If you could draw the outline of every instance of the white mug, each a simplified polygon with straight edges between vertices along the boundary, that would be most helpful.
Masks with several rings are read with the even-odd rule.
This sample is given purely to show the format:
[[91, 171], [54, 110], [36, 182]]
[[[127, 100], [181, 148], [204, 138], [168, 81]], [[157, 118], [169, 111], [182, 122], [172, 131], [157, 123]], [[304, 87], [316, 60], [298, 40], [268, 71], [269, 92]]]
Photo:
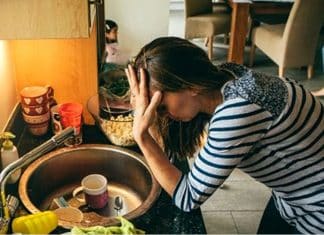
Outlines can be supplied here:
[[[98, 174], [92, 174], [83, 178], [81, 182], [81, 186], [76, 188], [73, 192], [73, 197], [74, 197], [79, 201], [85, 203], [90, 207], [94, 209], [100, 209], [104, 207], [105, 207], [108, 202], [107, 180], [105, 176]], [[84, 195], [85, 195], [85, 199], [82, 199], [76, 196], [83, 191]]]

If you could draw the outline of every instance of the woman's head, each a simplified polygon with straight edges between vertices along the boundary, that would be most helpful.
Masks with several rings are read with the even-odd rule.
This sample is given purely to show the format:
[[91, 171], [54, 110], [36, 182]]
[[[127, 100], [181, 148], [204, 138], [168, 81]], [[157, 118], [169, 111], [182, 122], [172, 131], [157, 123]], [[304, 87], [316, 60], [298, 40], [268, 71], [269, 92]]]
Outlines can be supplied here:
[[142, 67], [147, 71], [151, 81], [151, 85], [161, 90], [168, 91], [177, 91], [189, 88], [193, 88], [202, 91], [210, 91], [216, 89], [221, 88], [226, 79], [211, 62], [204, 50], [187, 40], [175, 37], [162, 37], [156, 39], [144, 46], [136, 57], [135, 62], [135, 67], [138, 68]]
[[184, 39], [173, 37], [163, 37], [154, 40], [142, 48], [135, 60], [135, 69], [144, 68], [148, 78], [150, 91], [161, 90], [163, 95], [162, 104], [159, 110], [163, 109], [172, 119], [184, 121], [189, 121], [195, 117], [199, 112], [201, 108], [197, 98], [198, 94], [213, 98], [227, 80], [227, 77], [212, 64], [208, 58], [207, 54], [202, 49], [190, 42]]
[[154, 40], [143, 47], [135, 58], [134, 66], [139, 72], [139, 68], [144, 68], [149, 86], [150, 93], [159, 90], [163, 93], [161, 104], [158, 110], [158, 115], [156, 124], [157, 130], [163, 140], [165, 151], [169, 154], [174, 154], [179, 157], [192, 156], [196, 149], [201, 143], [201, 137], [204, 131], [204, 128], [210, 117], [210, 113], [200, 112], [201, 108], [198, 97], [208, 97], [212, 98], [217, 96], [222, 86], [228, 81], [228, 77], [222, 72], [218, 71], [217, 67], [212, 64], [204, 50], [190, 42], [184, 39], [173, 37], [163, 37]]
[[113, 43], [118, 41], [118, 27], [117, 23], [111, 20], [106, 20], [105, 23], [105, 32], [106, 42], [109, 43]]

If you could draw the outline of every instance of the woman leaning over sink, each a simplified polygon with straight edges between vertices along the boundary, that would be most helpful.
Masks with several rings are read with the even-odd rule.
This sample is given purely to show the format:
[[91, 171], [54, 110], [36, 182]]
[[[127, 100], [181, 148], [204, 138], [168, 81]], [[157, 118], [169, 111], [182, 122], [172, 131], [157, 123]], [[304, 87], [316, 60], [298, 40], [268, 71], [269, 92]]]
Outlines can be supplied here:
[[[272, 189], [272, 197], [265, 210], [257, 233], [324, 233], [324, 170], [323, 105], [308, 91], [291, 79], [268, 75], [253, 71], [241, 65], [227, 63], [217, 66], [212, 64], [203, 50], [186, 40], [173, 37], [165, 37], [154, 40], [142, 48], [135, 60], [134, 67], [129, 66], [126, 72], [130, 83], [135, 117], [133, 129], [134, 137], [159, 183], [173, 198], [174, 204], [186, 212], [198, 207], [213, 194], [232, 172], [237, 167]], [[188, 174], [184, 174], [170, 163], [168, 156], [184, 157], [193, 155], [199, 146], [202, 146], [191, 170]], [[202, 136], [207, 129], [207, 139], [203, 141]], [[157, 141], [159, 135], [162, 141]]]

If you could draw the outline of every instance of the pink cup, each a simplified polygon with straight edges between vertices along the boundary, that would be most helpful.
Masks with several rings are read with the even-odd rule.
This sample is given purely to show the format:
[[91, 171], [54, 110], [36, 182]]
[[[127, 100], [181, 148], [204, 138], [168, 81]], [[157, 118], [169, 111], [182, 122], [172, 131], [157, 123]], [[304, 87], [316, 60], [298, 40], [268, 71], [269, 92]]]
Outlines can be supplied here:
[[[81, 182], [81, 186], [76, 188], [73, 192], [73, 197], [74, 197], [79, 201], [85, 203], [90, 207], [94, 209], [100, 209], [104, 207], [105, 207], [108, 202], [107, 180], [105, 176], [98, 174], [92, 174], [83, 178]], [[81, 192], [85, 193], [84, 194], [84, 199], [77, 197], [77, 195]]]

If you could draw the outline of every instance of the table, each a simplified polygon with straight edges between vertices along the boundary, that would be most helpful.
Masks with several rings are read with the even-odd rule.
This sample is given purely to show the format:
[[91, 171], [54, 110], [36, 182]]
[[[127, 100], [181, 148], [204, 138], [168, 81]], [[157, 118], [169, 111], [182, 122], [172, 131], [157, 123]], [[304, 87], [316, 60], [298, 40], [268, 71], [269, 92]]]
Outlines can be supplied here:
[[261, 14], [265, 13], [265, 14], [274, 12], [287, 11], [287, 7], [290, 9], [292, 4], [294, 0], [260, 0], [256, 1], [250, 0], [227, 0], [232, 9], [231, 18], [231, 25], [230, 36], [229, 49], [227, 61], [236, 63], [243, 64], [244, 60], [244, 52], [246, 36], [248, 31], [248, 20], [251, 7], [256, 11]]

